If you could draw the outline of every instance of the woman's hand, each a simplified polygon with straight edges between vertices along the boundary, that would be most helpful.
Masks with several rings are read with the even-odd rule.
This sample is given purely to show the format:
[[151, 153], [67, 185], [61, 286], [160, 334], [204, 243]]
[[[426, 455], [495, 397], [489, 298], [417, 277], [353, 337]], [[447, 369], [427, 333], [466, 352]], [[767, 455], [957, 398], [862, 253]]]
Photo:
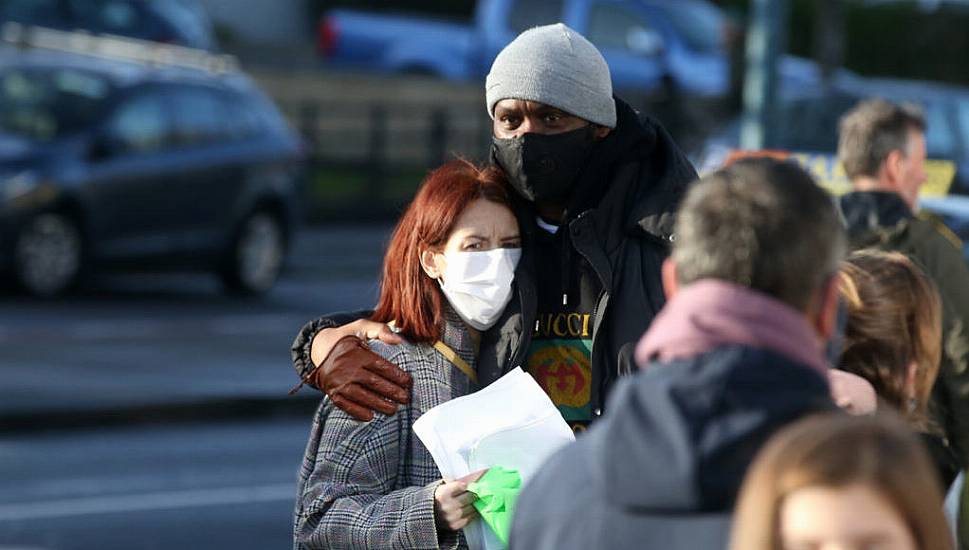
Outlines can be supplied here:
[[467, 491], [467, 481], [450, 481], [439, 485], [434, 492], [434, 511], [436, 524], [439, 529], [446, 529], [455, 531], [463, 528], [479, 515], [472, 504], [477, 499], [476, 495]]

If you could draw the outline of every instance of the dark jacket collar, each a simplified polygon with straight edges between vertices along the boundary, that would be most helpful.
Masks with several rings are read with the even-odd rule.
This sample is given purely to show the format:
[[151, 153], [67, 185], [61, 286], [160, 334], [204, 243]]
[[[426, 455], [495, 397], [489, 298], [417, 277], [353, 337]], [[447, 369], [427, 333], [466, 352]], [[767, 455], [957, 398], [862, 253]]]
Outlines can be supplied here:
[[[617, 126], [595, 147], [586, 166], [580, 174], [566, 214], [566, 223], [592, 209], [600, 210], [599, 230], [608, 232], [605, 226], [618, 224], [625, 233], [647, 233], [665, 241], [672, 235], [676, 209], [689, 184], [697, 178], [695, 169], [662, 125], [650, 116], [639, 113], [621, 99], [616, 98]], [[516, 198], [520, 222], [526, 230], [533, 229], [535, 217], [533, 205]]]
[[839, 198], [839, 204], [849, 235], [854, 236], [871, 232], [886, 227], [892, 227], [912, 219], [914, 215], [906, 203], [895, 193], [879, 191], [859, 191], [845, 194]]
[[655, 136], [649, 160], [640, 167], [639, 182], [631, 202], [633, 205], [626, 219], [627, 230], [643, 232], [669, 241], [672, 235], [676, 211], [690, 184], [698, 178], [696, 171], [691, 163], [664, 127], [652, 117], [644, 115], [641, 123], [653, 130]]
[[652, 126], [641, 124], [635, 111], [627, 104], [616, 97], [617, 124], [615, 128], [595, 146], [584, 169], [579, 176], [566, 213], [567, 219], [572, 218], [591, 208], [596, 207], [606, 194], [612, 182], [612, 172], [617, 163], [626, 160], [634, 160], [641, 149], [650, 150], [655, 145], [656, 133]]
[[771, 350], [827, 376], [829, 367], [822, 353], [819, 339], [802, 312], [766, 294], [728, 282], [714, 279], [705, 279], [686, 286], [676, 293], [656, 317], [636, 348], [636, 361], [641, 367], [654, 360], [666, 361], [697, 356], [721, 346], [736, 344]]

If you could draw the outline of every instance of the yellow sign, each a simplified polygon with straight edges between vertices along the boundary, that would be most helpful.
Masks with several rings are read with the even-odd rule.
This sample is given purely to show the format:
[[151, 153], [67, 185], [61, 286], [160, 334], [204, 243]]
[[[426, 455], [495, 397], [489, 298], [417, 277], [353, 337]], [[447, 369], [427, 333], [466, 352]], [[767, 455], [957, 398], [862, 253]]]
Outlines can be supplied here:
[[[834, 155], [794, 152], [775, 150], [733, 150], [727, 156], [723, 164], [725, 166], [743, 158], [768, 157], [783, 160], [794, 160], [813, 175], [820, 185], [835, 195], [841, 195], [851, 190], [851, 185], [841, 164]], [[939, 197], [947, 195], [956, 172], [956, 164], [950, 160], [930, 159], [925, 162], [927, 179], [920, 190], [920, 196]]]

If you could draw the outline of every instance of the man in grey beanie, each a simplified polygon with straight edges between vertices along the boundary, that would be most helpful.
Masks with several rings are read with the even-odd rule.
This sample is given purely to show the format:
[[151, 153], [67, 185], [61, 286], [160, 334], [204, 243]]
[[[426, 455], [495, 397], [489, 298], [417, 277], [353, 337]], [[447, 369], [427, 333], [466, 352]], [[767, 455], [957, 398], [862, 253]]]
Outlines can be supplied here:
[[[486, 105], [493, 122], [492, 160], [504, 170], [518, 197], [517, 214], [522, 233], [524, 253], [516, 271], [517, 294], [495, 326], [482, 334], [476, 374], [483, 387], [518, 365], [533, 375], [577, 432], [603, 413], [607, 394], [618, 377], [631, 371], [633, 347], [665, 302], [659, 271], [672, 243], [674, 214], [688, 183], [696, 179], [695, 170], [662, 126], [613, 96], [608, 66], [599, 51], [586, 39], [562, 23], [526, 30], [498, 54], [486, 81]], [[372, 418], [372, 410], [393, 415], [396, 402], [408, 402], [407, 374], [362, 349], [354, 334], [396, 341], [387, 328], [339, 314], [309, 322], [293, 344], [294, 363], [303, 380], [327, 392], [340, 407], [363, 421]]]

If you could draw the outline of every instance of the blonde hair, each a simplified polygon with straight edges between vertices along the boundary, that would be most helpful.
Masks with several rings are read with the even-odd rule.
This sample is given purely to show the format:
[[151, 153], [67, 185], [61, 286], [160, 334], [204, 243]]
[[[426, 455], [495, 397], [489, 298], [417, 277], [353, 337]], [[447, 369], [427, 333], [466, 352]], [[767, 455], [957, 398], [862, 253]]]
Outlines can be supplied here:
[[[930, 431], [927, 408], [932, 387], [938, 374], [941, 351], [941, 306], [938, 292], [933, 282], [911, 260], [901, 253], [872, 250], [860, 250], [851, 254], [842, 264], [840, 294], [847, 307], [848, 316], [845, 329], [844, 350], [838, 367], [863, 377], [872, 383], [881, 399], [898, 411], [914, 426], [923, 431]], [[913, 362], [916, 366], [913, 394], [907, 393], [908, 369]]]
[[783, 550], [780, 532], [780, 510], [785, 498], [799, 489], [811, 487], [844, 487], [860, 483], [873, 490], [903, 518], [919, 550], [953, 550], [953, 545], [943, 510], [943, 498], [939, 481], [926, 450], [910, 429], [891, 415], [859, 416], [832, 413], [804, 419], [779, 432], [765, 447], [755, 460], [741, 489], [731, 535], [731, 550]]

